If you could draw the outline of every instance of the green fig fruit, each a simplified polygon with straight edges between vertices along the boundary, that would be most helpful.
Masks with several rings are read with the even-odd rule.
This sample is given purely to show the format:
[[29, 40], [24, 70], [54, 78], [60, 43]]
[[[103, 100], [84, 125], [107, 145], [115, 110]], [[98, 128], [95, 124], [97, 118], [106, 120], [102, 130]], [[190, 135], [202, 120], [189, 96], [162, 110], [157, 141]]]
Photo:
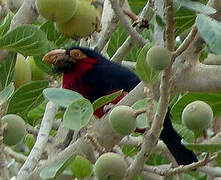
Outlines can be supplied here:
[[120, 135], [128, 135], [132, 133], [136, 128], [136, 118], [134, 115], [134, 109], [128, 106], [121, 105], [116, 107], [115, 107], [111, 112], [109, 116], [109, 121], [114, 131], [115, 132]]
[[77, 3], [77, 10], [75, 14], [68, 22], [62, 23], [56, 23], [57, 30], [63, 33], [69, 37], [74, 38], [72, 39], [77, 39], [90, 36], [94, 31], [96, 31], [99, 26], [100, 17], [100, 13], [89, 1], [83, 0], [78, 0]]
[[36, 6], [40, 15], [44, 17], [45, 19], [53, 21], [63, 23], [61, 22], [66, 22], [71, 19], [74, 14], [75, 14], [77, 7], [77, 5], [76, 0], [36, 0]]
[[2, 117], [2, 123], [7, 126], [6, 127], [4, 130], [3, 137], [3, 143], [9, 146], [12, 146], [17, 144], [21, 141], [22, 141], [25, 136], [26, 133], [25, 124], [24, 120], [19, 116], [15, 114], [8, 114]]
[[97, 160], [95, 164], [95, 174], [98, 179], [99, 180], [122, 180], [126, 172], [127, 168], [127, 164], [124, 159], [123, 157], [118, 154], [110, 152], [109, 152], [100, 156]]
[[166, 48], [158, 46], [153, 46], [155, 47], [150, 48], [146, 55], [146, 60], [148, 65], [155, 70], [162, 70], [166, 69], [169, 65], [171, 60], [171, 54]]
[[182, 114], [182, 122], [187, 128], [191, 130], [195, 133], [200, 135], [200, 131], [201, 132], [209, 127], [211, 122], [213, 118], [213, 112], [210, 106], [206, 103], [202, 101], [194, 101], [186, 106], [183, 111]]

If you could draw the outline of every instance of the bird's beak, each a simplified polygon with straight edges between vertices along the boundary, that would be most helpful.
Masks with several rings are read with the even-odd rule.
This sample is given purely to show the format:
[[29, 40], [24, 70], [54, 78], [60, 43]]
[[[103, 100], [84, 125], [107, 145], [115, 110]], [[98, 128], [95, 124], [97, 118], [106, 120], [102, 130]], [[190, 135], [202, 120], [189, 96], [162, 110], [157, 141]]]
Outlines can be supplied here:
[[56, 66], [63, 66], [69, 62], [72, 61], [70, 56], [66, 53], [66, 50], [62, 49], [55, 49], [57, 50], [53, 50], [49, 52], [43, 57], [43, 61], [47, 62], [48, 63], [52, 64]]

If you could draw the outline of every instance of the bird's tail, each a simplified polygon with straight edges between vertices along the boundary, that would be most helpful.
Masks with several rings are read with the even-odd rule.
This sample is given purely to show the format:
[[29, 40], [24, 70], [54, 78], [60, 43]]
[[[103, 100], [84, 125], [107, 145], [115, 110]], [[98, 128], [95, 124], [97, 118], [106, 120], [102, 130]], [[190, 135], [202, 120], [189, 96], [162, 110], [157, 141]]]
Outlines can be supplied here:
[[175, 131], [172, 125], [170, 117], [170, 110], [168, 110], [168, 111], [165, 118], [163, 126], [163, 129], [160, 135], [160, 139], [164, 142], [169, 150], [176, 160], [176, 162], [180, 165], [185, 165], [190, 164], [194, 162], [197, 162], [198, 160], [196, 156], [193, 152], [189, 150], [183, 145], [181, 141], [182, 139], [180, 135]]

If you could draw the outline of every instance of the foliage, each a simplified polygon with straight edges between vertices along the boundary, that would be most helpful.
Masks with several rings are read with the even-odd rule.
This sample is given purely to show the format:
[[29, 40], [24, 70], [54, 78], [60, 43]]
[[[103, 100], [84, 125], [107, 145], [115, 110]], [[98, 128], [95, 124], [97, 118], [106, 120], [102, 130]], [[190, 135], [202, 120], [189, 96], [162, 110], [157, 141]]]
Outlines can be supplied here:
[[[57, 30], [53, 22], [49, 21], [42, 22], [37, 20], [32, 24], [25, 24], [9, 31], [10, 27], [13, 22], [14, 14], [10, 13], [1, 21], [0, 28], [0, 51], [9, 51], [8, 55], [0, 65], [0, 109], [4, 114], [16, 114], [22, 117], [29, 126], [35, 130], [33, 134], [27, 134], [23, 144], [26, 148], [26, 152], [19, 152], [26, 156], [30, 153], [36, 141], [35, 133], [38, 132], [45, 110], [47, 102], [50, 101], [59, 106], [59, 110], [56, 115], [56, 120], [61, 120], [66, 128], [81, 133], [75, 134], [74, 138], [85, 135], [90, 131], [91, 124], [98, 120], [93, 120], [93, 112], [107, 104], [122, 95], [122, 90], [113, 93], [98, 99], [92, 103], [87, 99], [77, 92], [72, 91], [60, 88], [55, 88], [57, 80], [53, 72], [53, 67], [41, 60], [49, 50], [66, 47], [70, 45], [88, 44], [89, 41], [77, 40], [72, 40]], [[205, 58], [208, 53], [221, 54], [221, 24], [218, 20], [214, 20], [210, 15], [216, 10], [206, 5], [207, 0], [196, 1], [186, 0], [174, 0], [178, 4], [178, 8], [174, 13], [174, 34], [176, 48], [186, 39], [193, 26], [197, 27], [198, 31], [205, 42], [205, 47], [201, 53], [201, 57]], [[221, 146], [221, 142], [205, 142], [203, 138], [196, 141], [192, 132], [182, 125], [181, 117], [183, 109], [190, 103], [197, 100], [203, 101], [209, 104], [213, 111], [215, 117], [221, 116], [221, 96], [219, 92], [214, 92], [215, 87], [212, 92], [181, 92], [173, 96], [170, 101], [171, 115], [173, 126], [182, 137], [184, 145], [198, 154], [200, 158], [204, 152], [216, 154], [220, 154]], [[154, 27], [158, 24], [161, 28], [161, 30], [165, 30], [166, 20], [156, 12], [149, 23], [149, 27], [144, 29], [141, 35], [149, 41], [144, 47], [140, 47], [137, 43], [125, 56], [124, 61], [136, 62], [135, 71], [141, 80], [146, 84], [151, 85], [160, 79], [162, 73], [149, 68], [146, 63], [146, 53], [154, 44]], [[39, 68], [47, 74], [47, 79], [39, 81], [32, 81], [23, 85], [15, 90], [13, 83], [15, 74], [16, 52], [26, 56], [33, 56], [36, 64]], [[44, 179], [58, 178], [61, 175], [77, 176], [70, 169], [73, 164], [76, 154], [72, 156], [60, 161], [55, 162], [41, 171], [40, 177]], [[112, 58], [129, 36], [120, 22], [118, 27], [111, 37], [108, 43], [106, 55]], [[154, 150], [146, 164], [159, 167], [159, 165], [171, 163], [162, 154], [160, 150]], [[141, 147], [132, 147], [125, 145], [121, 145], [120, 148], [125, 155], [134, 159]], [[129, 0], [132, 11], [137, 14], [142, 10], [147, 1], [145, 0]], [[137, 117], [136, 122], [137, 128], [146, 128], [149, 121], [146, 114], [144, 113]], [[184, 179], [206, 179], [207, 175], [199, 173], [197, 172], [188, 172], [184, 174]], [[149, 99], [145, 98], [136, 102], [132, 106], [135, 110], [139, 110], [148, 107]], [[50, 139], [57, 135], [57, 127], [50, 132]], [[154, 101], [153, 106], [154, 114], [158, 108], [158, 102]], [[92, 170], [91, 164], [87, 160], [82, 162], [82, 166], [89, 164]], [[131, 133], [132, 137], [143, 136], [142, 134], [136, 133]], [[81, 168], [73, 168], [80, 172]], [[214, 136], [208, 133], [208, 138]], [[211, 127], [209, 131], [215, 131]], [[137, 180], [143, 179], [137, 176]], [[91, 41], [94, 39], [88, 37]], [[100, 150], [98, 145], [96, 148]], [[96, 141], [92, 143], [96, 144]]]

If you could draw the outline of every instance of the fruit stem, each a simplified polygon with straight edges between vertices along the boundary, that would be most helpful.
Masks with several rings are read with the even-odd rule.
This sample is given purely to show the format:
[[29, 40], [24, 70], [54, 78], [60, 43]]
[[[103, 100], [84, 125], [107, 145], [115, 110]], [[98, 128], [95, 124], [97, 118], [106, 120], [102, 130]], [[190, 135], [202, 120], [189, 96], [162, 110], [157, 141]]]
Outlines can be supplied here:
[[203, 135], [204, 139], [208, 139], [208, 134], [206, 129], [203, 130]]
[[139, 117], [139, 115], [144, 113], [148, 110], [145, 108], [141, 108], [143, 109], [135, 110], [134, 111], [132, 115], [133, 115], [136, 119], [138, 115]]
[[135, 22], [136, 21], [138, 20], [138, 16], [136, 14], [129, 10], [125, 10], [124, 8], [123, 13], [126, 15]]

